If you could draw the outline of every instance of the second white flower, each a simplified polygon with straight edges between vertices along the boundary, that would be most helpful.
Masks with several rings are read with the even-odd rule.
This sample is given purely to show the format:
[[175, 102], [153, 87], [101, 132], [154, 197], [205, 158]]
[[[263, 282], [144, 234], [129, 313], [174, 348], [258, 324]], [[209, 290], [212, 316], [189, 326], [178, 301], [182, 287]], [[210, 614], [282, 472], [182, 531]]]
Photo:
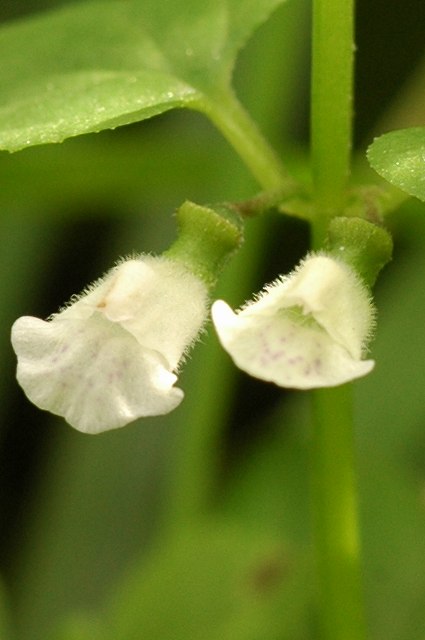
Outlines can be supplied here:
[[253, 376], [283, 387], [302, 389], [336, 386], [365, 375], [372, 370], [375, 361], [362, 359], [373, 328], [374, 320], [374, 311], [367, 288], [347, 265], [326, 255], [309, 255], [294, 272], [271, 283], [252, 301], [248, 303], [236, 313], [223, 301], [219, 300], [214, 303], [212, 309], [212, 318], [221, 343], [239, 368]]

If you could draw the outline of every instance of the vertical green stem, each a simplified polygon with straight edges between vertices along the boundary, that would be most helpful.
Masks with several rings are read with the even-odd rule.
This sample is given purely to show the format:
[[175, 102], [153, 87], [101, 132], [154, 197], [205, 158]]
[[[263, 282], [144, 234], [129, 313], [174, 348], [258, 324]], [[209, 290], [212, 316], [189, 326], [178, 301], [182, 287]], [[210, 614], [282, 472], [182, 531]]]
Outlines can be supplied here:
[[357, 507], [356, 484], [353, 444], [351, 386], [345, 385], [334, 389], [321, 389], [313, 392], [313, 402], [315, 418], [312, 458], [312, 492], [319, 585], [320, 624], [323, 640], [363, 640], [366, 636], [363, 609]]
[[315, 188], [318, 221], [315, 232], [323, 236], [323, 226], [331, 216], [339, 213], [343, 205], [344, 194], [350, 166], [352, 114], [353, 60], [354, 47], [353, 42], [354, 0], [313, 0], [312, 82], [311, 125], [311, 137], [313, 176]]
[[[312, 456], [312, 494], [320, 599], [320, 621], [323, 640], [364, 640], [366, 636], [363, 608], [355, 468], [354, 459], [352, 401], [350, 385], [313, 391], [314, 422]], [[316, 217], [312, 226], [313, 248], [321, 248], [330, 218], [342, 212], [345, 191], [350, 165], [352, 113], [354, 0], [313, 0], [312, 90], [311, 129], [312, 161], [315, 191]]]

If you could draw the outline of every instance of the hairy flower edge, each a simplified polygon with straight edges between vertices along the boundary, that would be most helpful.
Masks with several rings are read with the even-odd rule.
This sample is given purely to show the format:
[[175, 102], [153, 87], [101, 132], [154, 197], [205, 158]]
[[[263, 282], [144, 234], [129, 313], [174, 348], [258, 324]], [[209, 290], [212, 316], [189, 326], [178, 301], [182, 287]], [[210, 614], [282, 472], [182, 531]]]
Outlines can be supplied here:
[[362, 359], [373, 329], [375, 314], [368, 290], [352, 270], [345, 263], [323, 254], [310, 254], [293, 272], [274, 281], [252, 300], [235, 313], [223, 300], [217, 300], [212, 307], [212, 317], [220, 342], [238, 367], [254, 377], [288, 388], [303, 389], [336, 386], [368, 374], [374, 368], [374, 361]]
[[17, 378], [29, 399], [37, 406], [64, 417], [75, 429], [87, 433], [96, 433], [121, 427], [138, 418], [166, 414], [178, 406], [183, 398], [183, 391], [175, 387], [179, 366], [201, 330], [206, 317], [208, 296], [205, 285], [180, 263], [162, 257], [140, 256], [120, 263], [62, 310], [45, 321], [31, 317], [20, 317], [12, 326], [12, 344], [18, 357]]

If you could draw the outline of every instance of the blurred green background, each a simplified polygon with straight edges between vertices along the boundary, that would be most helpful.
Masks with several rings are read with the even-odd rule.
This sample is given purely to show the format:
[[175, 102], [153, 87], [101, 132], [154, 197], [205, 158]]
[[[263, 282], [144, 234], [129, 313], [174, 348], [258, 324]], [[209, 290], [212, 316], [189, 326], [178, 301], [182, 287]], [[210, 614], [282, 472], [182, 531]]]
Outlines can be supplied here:
[[[120, 639], [315, 640], [314, 569], [310, 545], [308, 465], [310, 431], [308, 394], [282, 391], [236, 372], [209, 330], [180, 379], [187, 399], [168, 417], [139, 421], [121, 430], [92, 437], [75, 432], [61, 420], [37, 410], [26, 399], [14, 380], [15, 359], [9, 343], [10, 325], [19, 314], [46, 317], [123, 255], [136, 251], [162, 252], [176, 234], [172, 213], [185, 198], [200, 203], [248, 198], [257, 188], [230, 147], [203, 117], [195, 113], [173, 112], [140, 124], [0, 157], [0, 288], [0, 343], [4, 373], [0, 379], [0, 525], [0, 638], [26, 640], [102, 638]], [[388, 219], [395, 238], [395, 256], [377, 286], [378, 330], [372, 353], [378, 364], [372, 375], [356, 384], [356, 427], [367, 608], [371, 637], [376, 640], [422, 640], [425, 636], [425, 292], [425, 213], [423, 204], [411, 201]], [[358, 1], [355, 137], [359, 158], [374, 135], [393, 128], [425, 123], [424, 6], [422, 0], [362, 0]], [[259, 30], [240, 56], [234, 78], [239, 96], [294, 171], [305, 175], [308, 139], [309, 1], [290, 0]], [[218, 294], [238, 306], [266, 281], [291, 268], [308, 248], [308, 229], [302, 223], [272, 213], [263, 220], [249, 221], [245, 245], [221, 281]], [[1, 21], [65, 3], [53, 0], [1, 2]], [[361, 165], [369, 181], [376, 178]]]

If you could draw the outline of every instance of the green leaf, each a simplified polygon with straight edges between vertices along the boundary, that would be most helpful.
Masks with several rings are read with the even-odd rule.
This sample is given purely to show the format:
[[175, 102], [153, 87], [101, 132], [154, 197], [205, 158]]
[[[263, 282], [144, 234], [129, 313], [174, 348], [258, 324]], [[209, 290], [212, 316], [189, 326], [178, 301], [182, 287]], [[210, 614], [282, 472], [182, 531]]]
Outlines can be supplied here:
[[12, 151], [32, 145], [61, 141], [68, 137], [138, 121], [177, 107], [205, 108], [206, 98], [229, 86], [233, 67], [237, 53], [252, 32], [284, 0], [143, 0], [110, 0], [101, 2], [83, 2], [5, 25], [0, 32], [0, 148]]
[[368, 149], [368, 160], [375, 171], [393, 185], [410, 195], [425, 201], [425, 127], [414, 127], [390, 132], [377, 138]]

